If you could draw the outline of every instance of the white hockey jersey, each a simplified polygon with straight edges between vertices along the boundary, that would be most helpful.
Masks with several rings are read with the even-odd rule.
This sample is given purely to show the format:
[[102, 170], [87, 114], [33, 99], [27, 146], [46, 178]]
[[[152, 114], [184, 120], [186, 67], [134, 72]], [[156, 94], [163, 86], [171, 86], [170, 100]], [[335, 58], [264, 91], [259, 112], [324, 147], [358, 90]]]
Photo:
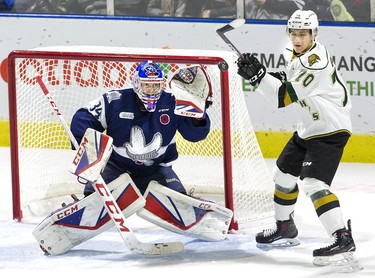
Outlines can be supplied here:
[[289, 48], [290, 58], [286, 71], [286, 79], [283, 84], [279, 79], [268, 73], [262, 80], [257, 89], [257, 91], [265, 95], [276, 107], [282, 108], [292, 103], [296, 111], [297, 127], [297, 133], [301, 138], [306, 139], [332, 134], [338, 132], [345, 131], [351, 133], [352, 129], [350, 113], [351, 107], [351, 103], [349, 93], [326, 48], [317, 41], [312, 48], [303, 54], [295, 56]]

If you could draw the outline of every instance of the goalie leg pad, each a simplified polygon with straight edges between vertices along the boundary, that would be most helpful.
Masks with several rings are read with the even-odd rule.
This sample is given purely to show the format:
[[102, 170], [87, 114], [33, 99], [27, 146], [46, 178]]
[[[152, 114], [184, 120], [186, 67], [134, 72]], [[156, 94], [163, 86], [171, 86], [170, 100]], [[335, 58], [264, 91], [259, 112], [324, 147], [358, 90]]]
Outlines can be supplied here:
[[[43, 251], [48, 254], [55, 255], [63, 254], [75, 246], [111, 228], [114, 224], [111, 219], [102, 203], [96, 192], [78, 201], [68, 205], [52, 213], [39, 224], [33, 232], [33, 236], [35, 237]], [[123, 174], [115, 180], [108, 184], [108, 187], [111, 191], [125, 217], [129, 217], [145, 205], [145, 199], [136, 187], [128, 174]]]
[[146, 202], [146, 206], [138, 211], [137, 215], [156, 225], [176, 233], [208, 241], [220, 241], [226, 238], [231, 220], [233, 216], [233, 212], [226, 208], [211, 202], [194, 198], [180, 193], [161, 185], [154, 181], [151, 181], [145, 194]]

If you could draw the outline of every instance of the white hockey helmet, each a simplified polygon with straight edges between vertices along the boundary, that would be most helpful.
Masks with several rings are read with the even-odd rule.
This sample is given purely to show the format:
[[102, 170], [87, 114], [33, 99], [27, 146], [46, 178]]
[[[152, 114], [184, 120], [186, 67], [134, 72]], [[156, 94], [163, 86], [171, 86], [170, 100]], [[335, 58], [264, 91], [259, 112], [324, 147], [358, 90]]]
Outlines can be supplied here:
[[315, 12], [314, 12], [310, 10], [298, 10], [293, 13], [288, 21], [287, 29], [287, 33], [289, 33], [291, 28], [292, 29], [305, 29], [312, 30], [311, 33], [312, 34], [314, 39], [316, 38], [319, 24], [318, 18]]

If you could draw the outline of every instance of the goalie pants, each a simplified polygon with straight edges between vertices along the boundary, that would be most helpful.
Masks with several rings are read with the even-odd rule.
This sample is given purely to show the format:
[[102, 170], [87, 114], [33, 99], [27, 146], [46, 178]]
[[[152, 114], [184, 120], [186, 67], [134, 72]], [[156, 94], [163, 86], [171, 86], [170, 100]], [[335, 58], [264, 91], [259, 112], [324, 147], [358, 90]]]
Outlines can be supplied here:
[[296, 131], [283, 150], [276, 163], [277, 167], [284, 173], [290, 174], [303, 180], [305, 178], [313, 178], [322, 181], [328, 185], [331, 185], [343, 153], [344, 148], [350, 136], [350, 134], [346, 132], [342, 132], [335, 134], [306, 140], [299, 137]]
[[[186, 189], [185, 189], [177, 175], [171, 167], [167, 167], [159, 166], [153, 173], [144, 175], [135, 175], [129, 174], [132, 179], [134, 183], [140, 191], [143, 196], [149, 184], [152, 180], [159, 182], [158, 183], [178, 192], [186, 194]], [[110, 158], [102, 174], [103, 180], [108, 184], [119, 177], [120, 175], [124, 173], [124, 169], [120, 169]], [[91, 184], [87, 183], [84, 190], [84, 195], [87, 196], [95, 191]]]

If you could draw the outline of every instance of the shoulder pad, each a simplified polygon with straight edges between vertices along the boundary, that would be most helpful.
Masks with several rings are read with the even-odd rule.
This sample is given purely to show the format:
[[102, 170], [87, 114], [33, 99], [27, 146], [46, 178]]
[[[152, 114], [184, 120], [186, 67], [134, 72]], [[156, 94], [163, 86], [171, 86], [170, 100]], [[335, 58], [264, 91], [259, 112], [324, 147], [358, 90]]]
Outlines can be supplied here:
[[114, 100], [117, 100], [121, 98], [121, 96], [120, 92], [116, 90], [111, 90], [113, 91], [110, 91], [106, 93], [106, 97], [108, 102], [109, 103]]

